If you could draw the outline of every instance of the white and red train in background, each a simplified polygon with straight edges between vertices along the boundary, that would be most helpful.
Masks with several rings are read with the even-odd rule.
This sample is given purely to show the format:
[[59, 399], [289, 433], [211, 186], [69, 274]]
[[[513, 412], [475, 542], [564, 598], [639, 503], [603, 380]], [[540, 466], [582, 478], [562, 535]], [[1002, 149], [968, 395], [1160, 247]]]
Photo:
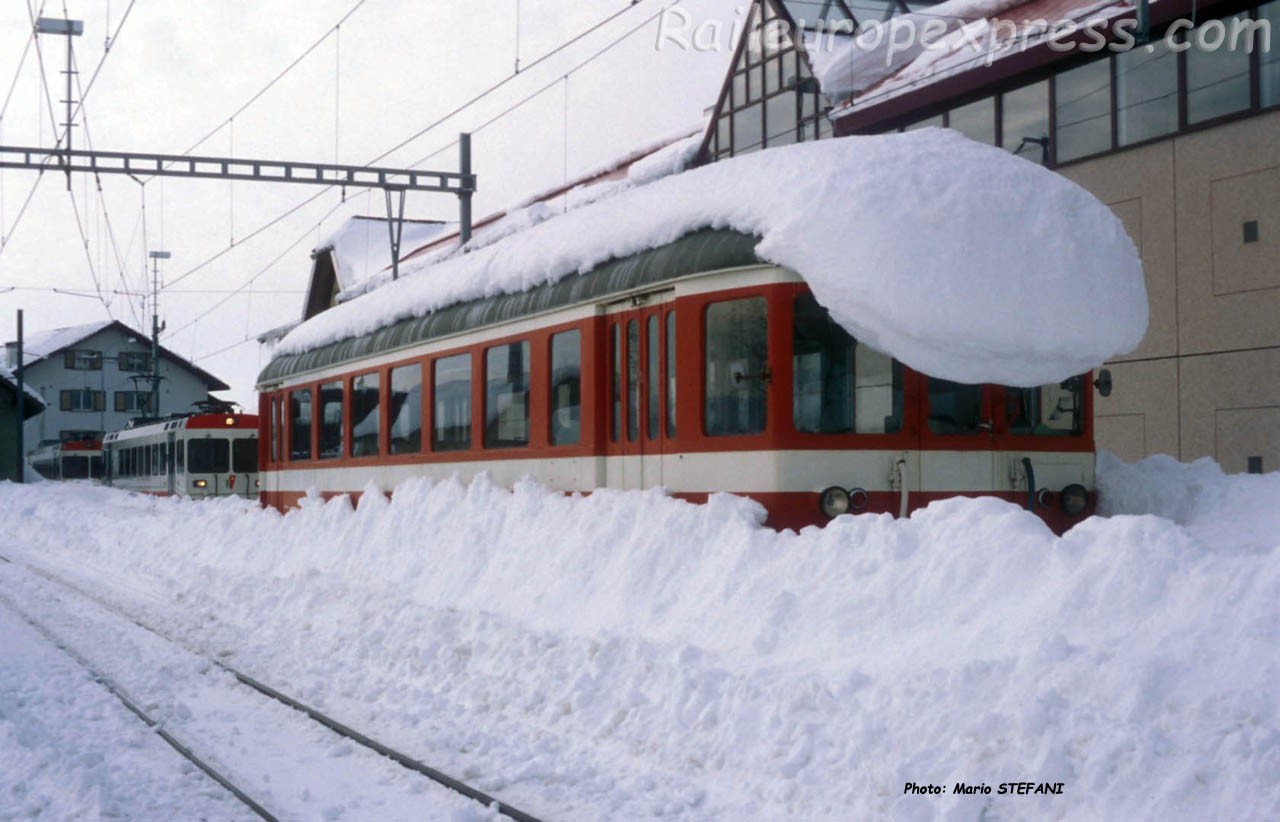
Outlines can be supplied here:
[[105, 475], [102, 440], [71, 440], [45, 445], [30, 452], [29, 461], [33, 469], [46, 479], [59, 480], [102, 479]]
[[159, 495], [183, 495], [195, 498], [233, 496], [256, 498], [259, 492], [258, 457], [258, 418], [254, 415], [235, 413], [231, 406], [214, 404], [196, 413], [143, 422], [105, 436], [102, 443], [105, 462], [104, 482], [115, 487]]
[[371, 334], [271, 360], [259, 379], [261, 501], [278, 509], [293, 507], [308, 489], [357, 496], [371, 482], [386, 494], [412, 476], [471, 478], [483, 471], [507, 485], [526, 475], [562, 492], [665, 487], [675, 496], [697, 501], [722, 490], [759, 500], [775, 528], [820, 524], [843, 512], [889, 512], [902, 517], [936, 499], [990, 494], [1028, 507], [1061, 532], [1091, 512], [1095, 502], [1095, 456], [1090, 375], [1036, 388], [960, 384], [928, 377], [853, 339], [827, 316], [798, 275], [754, 257], [755, 238], [734, 232], [709, 230], [522, 294], [487, 297], [400, 322]]

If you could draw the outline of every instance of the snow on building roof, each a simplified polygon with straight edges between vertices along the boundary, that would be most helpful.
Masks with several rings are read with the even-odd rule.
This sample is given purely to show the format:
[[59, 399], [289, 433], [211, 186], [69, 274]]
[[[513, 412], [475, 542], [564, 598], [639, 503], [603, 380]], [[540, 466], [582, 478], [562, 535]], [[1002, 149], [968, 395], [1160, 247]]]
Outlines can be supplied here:
[[24, 365], [30, 365], [67, 348], [101, 331], [112, 324], [111, 319], [91, 323], [53, 329], [25, 334], [23, 342], [23, 355]]
[[[47, 403], [41, 395], [31, 387], [29, 383], [24, 382], [23, 386], [28, 402], [34, 403], [34, 410], [28, 409], [27, 417], [32, 416], [47, 407]], [[0, 363], [0, 382], [16, 393], [17, 380], [13, 372]]]
[[823, 140], [748, 154], [633, 187], [487, 243], [480, 242], [406, 266], [402, 278], [320, 314], [287, 334], [275, 353], [292, 354], [371, 332], [403, 319], [480, 297], [520, 292], [675, 240], [699, 228], [727, 228], [760, 237], [755, 254], [803, 276], [819, 301], [850, 334], [927, 374], [959, 381], [1032, 385], [1063, 380], [1137, 346], [1146, 330], [1148, 310], [1142, 267], [1136, 248], [1111, 210], [1079, 186], [1046, 169], [948, 130], [925, 129], [905, 134]]
[[[345, 292], [356, 288], [366, 280], [387, 268], [391, 262], [390, 238], [387, 219], [365, 216], [355, 216], [348, 219], [319, 246], [318, 252], [331, 251], [336, 259], [336, 273], [340, 292]], [[430, 242], [448, 230], [456, 228], [456, 224], [439, 221], [404, 220], [402, 224], [401, 249], [413, 249]]]

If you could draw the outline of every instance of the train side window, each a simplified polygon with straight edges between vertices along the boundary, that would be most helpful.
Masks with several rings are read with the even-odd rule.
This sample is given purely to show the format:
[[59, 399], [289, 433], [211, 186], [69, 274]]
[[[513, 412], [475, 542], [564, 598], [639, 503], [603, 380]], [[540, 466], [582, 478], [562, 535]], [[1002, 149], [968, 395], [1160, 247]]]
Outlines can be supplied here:
[[610, 328], [610, 348], [612, 352], [612, 363], [610, 384], [611, 398], [611, 413], [610, 436], [611, 441], [615, 442], [619, 441], [621, 426], [621, 391], [622, 365], [621, 342], [618, 323], [611, 323]]
[[576, 329], [551, 336], [551, 385], [550, 442], [554, 445], [576, 444], [580, 442], [581, 389], [581, 333]]
[[230, 461], [230, 442], [224, 438], [193, 439], [188, 446], [188, 464], [189, 472], [193, 474], [217, 474], [228, 473]]
[[291, 392], [289, 396], [291, 424], [290, 460], [295, 461], [312, 459], [311, 431], [312, 417], [312, 389], [305, 389]]
[[1055, 383], [1032, 388], [1004, 387], [1005, 407], [1005, 420], [1008, 432], [1012, 434], [1059, 436], [1079, 435], [1083, 433], [1083, 399], [1082, 392], [1085, 381], [1078, 376], [1059, 383]]
[[626, 339], [627, 355], [627, 438], [629, 442], [634, 442], [639, 434], [641, 360], [639, 322], [633, 319], [628, 322]]
[[185, 470], [184, 460], [185, 452], [185, 444], [183, 440], [178, 440], [175, 445], [175, 456], [176, 470], [180, 473]]
[[380, 380], [377, 372], [358, 376], [352, 381], [351, 410], [352, 429], [351, 434], [352, 456], [362, 456], [377, 455], [379, 451], [380, 407]]
[[433, 450], [465, 450], [470, 447], [472, 423], [471, 410], [471, 354], [461, 354], [436, 360], [434, 364], [434, 381]]
[[320, 426], [319, 457], [323, 459], [340, 458], [343, 454], [343, 382], [333, 382], [320, 385], [319, 422]]
[[[279, 460], [280, 456], [281, 418], [279, 397], [271, 399], [270, 408], [270, 450], [269, 455], [271, 463]], [[181, 467], [181, 440], [179, 446], [179, 467]]]
[[389, 400], [390, 434], [390, 454], [421, 452], [422, 440], [421, 424], [422, 416], [422, 365], [414, 364], [392, 369]]
[[705, 317], [705, 340], [706, 362], [704, 392], [705, 432], [710, 435], [756, 434], [765, 430], [767, 384], [769, 379], [767, 341], [767, 305], [763, 296], [713, 303], [707, 307]]
[[646, 400], [647, 410], [647, 436], [649, 440], [657, 439], [659, 432], [661, 395], [660, 349], [659, 318], [656, 313], [648, 317], [646, 332], [647, 360], [646, 387], [648, 395]]
[[491, 347], [486, 351], [485, 366], [486, 392], [484, 447], [508, 447], [523, 446], [529, 444], [529, 411], [530, 345], [527, 340]]
[[666, 409], [666, 433], [668, 438], [674, 438], [676, 434], [676, 337], [675, 312], [671, 311], [666, 314], [666, 376], [667, 386]]
[[928, 381], [928, 428], [931, 433], [946, 435], [971, 435], [990, 430], [990, 422], [984, 419], [982, 411], [983, 386], [959, 383], [931, 377]]
[[232, 471], [237, 474], [258, 473], [257, 457], [257, 446], [256, 439], [243, 437], [231, 440]]

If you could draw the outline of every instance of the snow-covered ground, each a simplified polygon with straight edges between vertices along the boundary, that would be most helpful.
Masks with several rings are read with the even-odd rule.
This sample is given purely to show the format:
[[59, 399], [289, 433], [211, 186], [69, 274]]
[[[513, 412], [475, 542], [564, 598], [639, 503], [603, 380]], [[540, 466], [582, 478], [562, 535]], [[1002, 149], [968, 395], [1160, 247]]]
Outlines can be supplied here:
[[[341, 720], [531, 813], [550, 819], [1280, 819], [1280, 474], [1226, 477], [1209, 461], [1183, 465], [1159, 457], [1129, 466], [1104, 457], [1099, 474], [1107, 512], [1058, 538], [1018, 506], [994, 500], [951, 499], [898, 522], [886, 516], [844, 517], [821, 530], [775, 533], [759, 526], [763, 511], [747, 500], [722, 496], [698, 507], [651, 492], [599, 492], [585, 498], [558, 496], [536, 486], [409, 482], [389, 501], [372, 492], [354, 509], [343, 499], [282, 515], [235, 500], [196, 502], [140, 497], [85, 484], [0, 485], [0, 543], [14, 565], [0, 565], [0, 592], [13, 591], [30, 564], [70, 580], [210, 657], [216, 656], [325, 710]], [[58, 759], [77, 732], [49, 725], [41, 651], [17, 649], [2, 671], [35, 696], [0, 699], [0, 819], [27, 812], [17, 793], [85, 783], [102, 762]], [[1002, 783], [1062, 783], [1061, 794], [999, 794]], [[87, 733], [82, 748], [112, 759], [116, 744]], [[953, 794], [957, 782], [991, 787], [991, 795]], [[943, 786], [942, 794], [904, 794], [906, 783]], [[157, 775], [148, 802], [171, 788]]]

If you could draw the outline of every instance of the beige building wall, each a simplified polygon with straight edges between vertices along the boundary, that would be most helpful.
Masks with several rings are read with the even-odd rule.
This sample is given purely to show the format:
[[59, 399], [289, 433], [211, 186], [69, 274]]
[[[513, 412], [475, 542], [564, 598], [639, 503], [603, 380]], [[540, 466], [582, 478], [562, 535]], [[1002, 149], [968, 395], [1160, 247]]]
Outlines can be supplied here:
[[1162, 452], [1186, 460], [1212, 455], [1229, 471], [1247, 471], [1250, 457], [1261, 458], [1263, 470], [1280, 470], [1280, 112], [1274, 112], [1064, 167], [1058, 170], [1109, 204], [1127, 228], [1143, 258], [1151, 310], [1148, 333], [1137, 349], [1110, 362], [1115, 388], [1110, 398], [1095, 397], [1098, 444], [1128, 460]]

